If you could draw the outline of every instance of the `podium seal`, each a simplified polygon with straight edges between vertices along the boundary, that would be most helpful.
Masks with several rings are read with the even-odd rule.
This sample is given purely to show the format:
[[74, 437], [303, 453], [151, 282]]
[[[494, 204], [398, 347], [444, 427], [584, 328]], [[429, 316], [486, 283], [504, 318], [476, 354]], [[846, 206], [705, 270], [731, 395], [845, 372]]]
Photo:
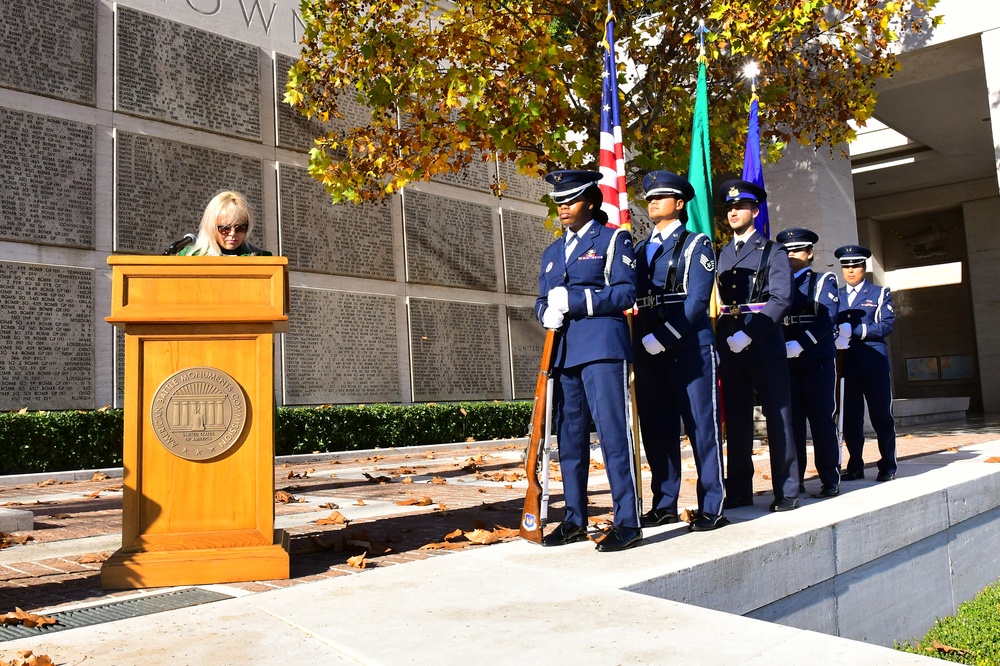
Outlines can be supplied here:
[[221, 370], [210, 367], [192, 367], [180, 371], [166, 378], [155, 392], [150, 409], [150, 420], [156, 437], [167, 450], [181, 458], [194, 461], [213, 459], [228, 451], [240, 437], [246, 424], [247, 406], [243, 390], [236, 380]]

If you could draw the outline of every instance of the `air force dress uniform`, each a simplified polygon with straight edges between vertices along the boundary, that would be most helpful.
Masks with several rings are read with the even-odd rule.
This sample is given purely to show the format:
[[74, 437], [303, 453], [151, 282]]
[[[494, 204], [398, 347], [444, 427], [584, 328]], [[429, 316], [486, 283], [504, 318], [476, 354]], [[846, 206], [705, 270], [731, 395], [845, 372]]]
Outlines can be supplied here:
[[[543, 546], [577, 541], [588, 525], [587, 486], [590, 458], [589, 423], [594, 419], [612, 494], [615, 528], [624, 528], [624, 533], [641, 537], [634, 447], [632, 436], [628, 382], [628, 365], [632, 358], [629, 329], [623, 312], [635, 303], [635, 267], [632, 238], [629, 230], [608, 228], [598, 220], [592, 220], [573, 234], [569, 232], [543, 250], [536, 315], [544, 323], [551, 304], [550, 293], [560, 287], [568, 296], [554, 366], [554, 395], [555, 415], [566, 510], [560, 534], [567, 539], [543, 541]], [[557, 171], [545, 178], [556, 187], [551, 195], [557, 204], [572, 201], [584, 194], [598, 198], [594, 213], [599, 217], [600, 195], [595, 183], [601, 174], [590, 171]]]
[[[820, 275], [807, 266], [795, 273], [792, 307], [783, 322], [790, 379], [791, 410], [799, 471], [800, 483], [804, 478], [806, 455], [806, 423], [807, 417], [812, 435], [815, 465], [822, 484], [820, 496], [836, 496], [839, 492], [840, 470], [840, 445], [833, 416], [835, 411], [836, 351], [834, 340], [834, 320], [839, 309], [838, 282], [835, 274], [827, 272]], [[801, 228], [789, 228], [778, 233], [775, 239], [790, 251], [809, 250], [820, 239], [814, 231]]]
[[[715, 278], [715, 255], [710, 238], [700, 233], [689, 233], [680, 219], [636, 245], [638, 313], [633, 332], [637, 402], [644, 445], [652, 476], [652, 510], [643, 517], [643, 524], [663, 524], [677, 521], [677, 505], [681, 482], [680, 426], [682, 421], [692, 444], [698, 475], [697, 493], [699, 513], [691, 523], [691, 530], [702, 531], [721, 526], [722, 504], [724, 496], [717, 386], [717, 365], [714, 334], [708, 312]], [[665, 170], [647, 173], [643, 182], [647, 197], [666, 196], [690, 201], [695, 194], [688, 180]]]
[[[894, 314], [890, 289], [863, 280], [854, 287], [846, 286], [839, 290], [840, 305], [836, 320], [851, 336], [843, 361], [844, 393], [844, 438], [849, 457], [842, 479], [851, 480], [864, 478], [863, 448], [864, 444], [864, 403], [867, 402], [870, 420], [876, 433], [880, 455], [877, 481], [887, 481], [893, 479], [897, 470], [895, 432], [890, 381], [890, 370], [886, 338], [893, 330]], [[862, 265], [871, 255], [871, 251], [861, 246], [844, 246], [834, 251], [843, 266]]]
[[[770, 510], [783, 511], [798, 507], [799, 475], [791, 423], [789, 379], [782, 325], [792, 302], [793, 282], [786, 249], [780, 244], [767, 239], [754, 230], [738, 250], [735, 238], [720, 250], [717, 277], [721, 310], [717, 325], [717, 337], [728, 342], [718, 345], [727, 436], [726, 508], [752, 505], [754, 467], [752, 459], [754, 390], [758, 393], [767, 425], [768, 443], [774, 500]], [[756, 207], [767, 197], [763, 189], [747, 181], [731, 180], [720, 185], [719, 197], [727, 207], [735, 207], [746, 201]], [[729, 342], [731, 336], [750, 343], [736, 353]]]

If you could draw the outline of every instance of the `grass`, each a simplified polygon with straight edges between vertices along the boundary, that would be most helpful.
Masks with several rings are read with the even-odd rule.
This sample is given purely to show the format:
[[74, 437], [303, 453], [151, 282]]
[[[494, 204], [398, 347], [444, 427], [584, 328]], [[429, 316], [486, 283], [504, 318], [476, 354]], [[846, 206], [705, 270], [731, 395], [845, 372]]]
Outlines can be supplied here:
[[939, 619], [923, 639], [913, 645], [908, 641], [894, 645], [897, 650], [929, 656], [952, 662], [981, 666], [1000, 664], [1000, 581], [986, 588], [971, 600], [961, 605], [955, 615]]

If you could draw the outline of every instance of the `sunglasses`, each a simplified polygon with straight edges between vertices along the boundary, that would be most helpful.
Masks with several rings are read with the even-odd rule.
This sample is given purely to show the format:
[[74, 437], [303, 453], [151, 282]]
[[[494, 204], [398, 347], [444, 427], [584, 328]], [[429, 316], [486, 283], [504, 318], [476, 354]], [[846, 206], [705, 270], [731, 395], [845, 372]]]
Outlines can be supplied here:
[[223, 235], [228, 235], [234, 228], [237, 233], [245, 233], [248, 231], [249, 225], [244, 223], [233, 226], [234, 225], [223, 225], [217, 226], [218, 232]]

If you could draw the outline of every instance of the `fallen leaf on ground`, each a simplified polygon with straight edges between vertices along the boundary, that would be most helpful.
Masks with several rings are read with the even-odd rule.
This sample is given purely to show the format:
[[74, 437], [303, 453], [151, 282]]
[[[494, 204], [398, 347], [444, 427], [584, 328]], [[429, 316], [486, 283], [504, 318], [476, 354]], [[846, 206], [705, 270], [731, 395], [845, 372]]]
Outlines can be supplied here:
[[329, 502], [319, 506], [319, 508], [324, 509], [331, 509], [329, 510], [339, 509], [339, 505], [336, 504], [332, 502]]
[[334, 511], [328, 516], [317, 520], [317, 525], [336, 525], [347, 524], [348, 521], [346, 517], [338, 511]]
[[412, 484], [412, 477], [408, 476], [402, 478], [400, 482], [401, 483], [408, 484]]
[[427, 496], [419, 498], [412, 498], [398, 501], [395, 503], [399, 506], [426, 506], [434, 503], [432, 499]]
[[101, 491], [99, 490], [91, 493], [85, 494], [84, 497], [89, 498], [95, 499], [100, 497], [100, 495]]
[[75, 558], [78, 563], [98, 563], [106, 561], [110, 557], [111, 553], [109, 552], [103, 552], [101, 553], [88, 553]]
[[366, 559], [366, 552], [361, 554], [353, 557], [349, 557], [347, 560], [347, 564], [352, 567], [361, 569], [365, 569], [367, 564]]
[[990, 463], [995, 463], [1000, 462], [1000, 457], [993, 456], [985, 460], [985, 462]]
[[689, 523], [693, 522], [696, 516], [696, 513], [691, 511], [685, 508], [681, 513], [679, 517], [681, 521]]
[[20, 650], [12, 661], [6, 661], [0, 660], [0, 666], [54, 666], [54, 664], [47, 655], [35, 655], [29, 650]]
[[369, 483], [373, 483], [384, 484], [391, 483], [392, 479], [390, 477], [381, 475], [376, 477], [374, 477], [366, 472], [362, 473], [365, 476]]
[[295, 497], [290, 493], [284, 490], [280, 490], [275, 492], [275, 501], [282, 504], [302, 502], [305, 500]]
[[479, 488], [478, 491], [480, 493], [487, 493], [488, 491], [487, 489], [483, 488]]
[[466, 532], [465, 536], [469, 541], [473, 543], [485, 545], [496, 543], [500, 540], [492, 531], [478, 529], [470, 532]]
[[47, 480], [39, 482], [38, 481], [35, 485], [39, 487], [44, 487], [56, 484], [58, 482], [54, 479], [47, 479]]
[[17, 534], [0, 532], [0, 549], [6, 548], [12, 545], [23, 545], [35, 539], [29, 535], [19, 535]]
[[430, 482], [430, 483], [438, 485], [447, 484], [448, 482], [447, 480], [441, 477], [433, 477]]
[[497, 526], [492, 532], [500, 539], [519, 537], [519, 530]]
[[355, 504], [357, 506], [364, 506], [366, 505], [364, 501], [362, 499], [358, 499]]
[[49, 514], [49, 518], [61, 520], [68, 519], [72, 517], [72, 515], [68, 513], [58, 513], [54, 514]]
[[92, 481], [102, 481], [110, 478], [108, 474], [98, 471], [93, 474]]
[[123, 487], [122, 485], [115, 485], [117, 486], [105, 487], [103, 490], [106, 492], [118, 492], [122, 491]]
[[455, 530], [444, 536], [444, 541], [450, 541], [462, 537], [464, 533], [461, 529], [455, 529]]
[[449, 541], [447, 542], [439, 542], [426, 544], [420, 547], [419, 550], [449, 550], [462, 549], [472, 544], [467, 541], [454, 542]]
[[959, 450], [957, 448], [953, 447], [948, 447], [946, 450], [946, 451], [954, 453], [957, 453]]
[[432, 510], [436, 512], [448, 513], [446, 504], [440, 503]]
[[933, 640], [932, 641], [932, 646], [925, 648], [929, 652], [935, 651], [943, 653], [954, 653], [957, 655], [968, 655], [972, 653], [970, 651], [946, 645]]
[[55, 618], [45, 616], [26, 612], [16, 607], [15, 611], [0, 615], [0, 625], [11, 625], [22, 624], [28, 628], [32, 628], [56, 624], [57, 622]]

